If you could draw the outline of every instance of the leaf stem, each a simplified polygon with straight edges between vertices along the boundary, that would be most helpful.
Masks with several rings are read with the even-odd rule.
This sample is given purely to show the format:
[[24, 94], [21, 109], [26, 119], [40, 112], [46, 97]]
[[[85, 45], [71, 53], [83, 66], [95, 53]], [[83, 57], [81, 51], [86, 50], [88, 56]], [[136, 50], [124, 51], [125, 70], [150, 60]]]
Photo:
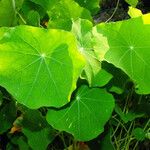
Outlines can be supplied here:
[[26, 25], [27, 23], [25, 20], [17, 10], [16, 13], [24, 24]]
[[109, 18], [104, 22], [106, 23], [110, 21], [112, 19], [116, 12], [118, 8], [120, 0], [117, 0], [117, 3], [115, 8], [114, 11], [110, 17], [111, 18]]

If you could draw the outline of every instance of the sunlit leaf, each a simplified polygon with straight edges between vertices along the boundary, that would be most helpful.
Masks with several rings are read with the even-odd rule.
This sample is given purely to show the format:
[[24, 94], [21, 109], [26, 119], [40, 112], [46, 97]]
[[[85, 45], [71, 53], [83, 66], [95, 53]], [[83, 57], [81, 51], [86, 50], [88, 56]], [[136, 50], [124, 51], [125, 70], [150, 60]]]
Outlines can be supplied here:
[[146, 94], [150, 93], [150, 43], [149, 39], [150, 31], [150, 25], [148, 24], [143, 24], [143, 20], [140, 16], [140, 18], [136, 18], [125, 21], [122, 21], [114, 23], [105, 24], [101, 24], [97, 26], [98, 32], [102, 34], [107, 37], [108, 42], [109, 46], [109, 50], [106, 54], [105, 56], [105, 60], [113, 64], [117, 67], [122, 69], [136, 84], [136, 92], [140, 94]]
[[[104, 42], [106, 38], [105, 37], [103, 38], [99, 33], [98, 35], [97, 31], [92, 28], [93, 26], [91, 22], [87, 20], [83, 19], [79, 19], [74, 21], [72, 27], [72, 31], [74, 34], [77, 40], [78, 48], [81, 53], [82, 53], [86, 60], [86, 65], [84, 69], [85, 73], [85, 76], [82, 75], [82, 77], [87, 79], [89, 83], [90, 86], [102, 86], [106, 84], [111, 78], [112, 77], [109, 73], [102, 71], [101, 70], [101, 63], [98, 59], [103, 60], [104, 56], [105, 52], [106, 54], [106, 49], [103, 50], [103, 42]], [[104, 72], [106, 74], [104, 81], [102, 77]]]
[[0, 46], [0, 85], [4, 87], [21, 103], [31, 108], [37, 108], [43, 106], [54, 106], [58, 107], [64, 105], [69, 101], [71, 93], [75, 88], [77, 79], [81, 72], [84, 66], [84, 60], [82, 56], [77, 50], [75, 40], [72, 34], [64, 31], [56, 30], [49, 30], [32, 27], [26, 26], [21, 26], [13, 28], [6, 32], [4, 37], [1, 41]]
[[142, 16], [142, 11], [136, 8], [130, 7], [129, 8], [128, 13], [131, 18], [135, 18], [141, 16]]

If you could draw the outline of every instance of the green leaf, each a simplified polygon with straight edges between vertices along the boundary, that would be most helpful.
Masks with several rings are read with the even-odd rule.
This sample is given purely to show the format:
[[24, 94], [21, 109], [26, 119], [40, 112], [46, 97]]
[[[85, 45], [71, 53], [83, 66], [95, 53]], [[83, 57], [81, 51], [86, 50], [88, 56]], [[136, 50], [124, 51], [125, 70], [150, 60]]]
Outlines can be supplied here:
[[3, 101], [3, 95], [1, 91], [0, 92], [0, 107], [2, 105]]
[[93, 77], [93, 76], [97, 74], [101, 68], [100, 65], [100, 63], [94, 55], [95, 55], [94, 51], [93, 50], [93, 45], [92, 32], [92, 28], [93, 26], [91, 22], [87, 20], [81, 19], [77, 19], [79, 20], [74, 21], [72, 27], [72, 32], [75, 36], [76, 37], [79, 51], [82, 53], [86, 60], [86, 65], [84, 69], [86, 76], [87, 79], [90, 85], [91, 85]]
[[[99, 57], [103, 61], [104, 53], [102, 43], [104, 40], [100, 34], [97, 34], [96, 30], [92, 29], [93, 25], [90, 21], [83, 19], [79, 19], [75, 21], [74, 20], [72, 27], [72, 32], [76, 37], [78, 43], [78, 47], [81, 53], [82, 53], [86, 60], [86, 65], [84, 69], [85, 73], [84, 77], [82, 74], [83, 79], [84, 78], [88, 80], [90, 86], [103, 86], [110, 80], [112, 76], [110, 74], [103, 70], [101, 70], [101, 64], [98, 60]], [[100, 54], [100, 50], [103, 53], [103, 54]], [[94, 53], [97, 52], [99, 49], [99, 53]], [[97, 39], [98, 37], [98, 41]]]
[[74, 0], [80, 4], [80, 6], [87, 8], [89, 10], [91, 10], [89, 11], [93, 14], [91, 15], [95, 15], [99, 9], [100, 4], [100, 0]]
[[101, 144], [100, 150], [115, 150], [112, 142], [111, 141], [111, 131], [109, 128], [109, 130], [105, 136], [104, 137], [102, 141], [101, 139], [100, 146]]
[[146, 138], [150, 140], [150, 132], [147, 132], [145, 135]]
[[49, 30], [38, 28], [26, 26], [19, 26], [11, 29], [7, 32], [6, 32], [4, 37], [1, 41], [0, 48], [0, 85], [6, 88], [14, 97], [19, 102], [31, 108], [38, 108], [42, 106], [54, 106], [59, 107], [69, 102], [71, 93], [76, 87], [76, 82], [84, 66], [85, 61], [81, 54], [77, 51], [75, 40], [71, 33], [59, 30]]
[[[49, 5], [51, 5], [51, 2], [53, 2], [54, 0], [30, 0], [31, 2], [34, 2], [35, 4], [37, 4], [43, 7], [44, 9], [48, 9]], [[56, 1], [56, 0], [55, 0]]]
[[94, 26], [92, 30], [93, 38], [93, 48], [97, 58], [99, 59], [97, 60], [103, 61], [104, 59], [104, 57], [106, 53], [109, 49], [109, 47], [108, 43], [107, 38], [102, 35], [104, 34], [100, 34], [98, 31], [96, 25], [95, 28]]
[[75, 138], [76, 139], [82, 141], [87, 141], [92, 139], [99, 135], [99, 134], [103, 132], [105, 123], [107, 122], [111, 114], [114, 107], [114, 100], [111, 94], [107, 93], [104, 89], [100, 89], [96, 88], [90, 89], [86, 86], [82, 86], [78, 91], [76, 95], [75, 100], [66, 108], [58, 110], [50, 109], [49, 110], [47, 116], [47, 122], [55, 128], [61, 131], [65, 131], [71, 133]]
[[17, 11], [19, 11], [22, 7], [22, 3], [23, 5], [24, 0], [15, 0], [15, 6]]
[[44, 8], [40, 5], [36, 3], [34, 3], [30, 0], [25, 0], [23, 4], [20, 12], [22, 17], [23, 17], [24, 20], [26, 20], [28, 16], [28, 13], [31, 11], [35, 11], [39, 13], [41, 19], [43, 19], [43, 18], [46, 14], [46, 8]]
[[143, 15], [141, 10], [137, 9], [138, 8], [129, 7], [128, 13], [131, 18], [135, 18]]
[[86, 9], [79, 6], [78, 3], [77, 3], [73, 0], [56, 0], [58, 1], [56, 5], [52, 5], [54, 6], [52, 7], [48, 10], [48, 14], [50, 18], [49, 24], [49, 28], [58, 28], [67, 30], [71, 31], [72, 19], [77, 20], [79, 18], [85, 19], [92, 20], [92, 18], [89, 11]]
[[140, 113], [134, 112], [132, 110], [127, 113], [123, 113], [120, 107], [116, 104], [115, 109], [115, 111], [126, 124], [127, 122], [135, 120], [136, 118], [140, 118], [140, 117], [144, 116], [144, 113]]
[[25, 137], [21, 135], [20, 137], [19, 135], [13, 136], [14, 135], [10, 136], [10, 134], [8, 134], [9, 141], [11, 141], [7, 144], [7, 148], [5, 149], [10, 150], [19, 150], [17, 149], [22, 150], [31, 150], [31, 149], [28, 144]]
[[27, 110], [23, 112], [23, 115], [22, 126], [27, 129], [34, 131], [38, 131], [46, 127], [47, 127], [48, 124], [47, 123], [45, 119], [38, 110], [33, 110], [27, 109]]
[[13, 23], [15, 16], [15, 0], [1, 0], [0, 3], [0, 26], [11, 26]]
[[49, 144], [51, 143], [55, 136], [54, 137], [53, 129], [51, 128], [45, 128], [41, 130], [37, 131], [33, 131], [25, 128], [24, 127], [22, 132], [24, 133], [28, 140], [28, 143], [32, 149], [33, 150], [38, 150], [36, 149], [42, 150], [46, 150], [46, 149], [48, 145]]
[[134, 7], [136, 7], [137, 3], [138, 5], [138, 0], [125, 0], [128, 4]]
[[29, 12], [27, 17], [27, 21], [28, 25], [35, 26], [39, 27], [40, 25], [40, 16], [38, 12], [36, 11], [32, 11], [34, 10], [30, 11]]
[[105, 85], [111, 80], [113, 76], [109, 73], [103, 69], [101, 69], [94, 77], [92, 81], [92, 87], [101, 87]]
[[4, 107], [0, 109], [0, 134], [1, 134], [6, 131], [10, 128], [12, 127], [10, 126], [12, 126], [17, 114], [16, 113], [16, 107], [14, 102], [9, 102], [9, 103], [4, 106]]
[[29, 146], [25, 140], [24, 141], [23, 137], [20, 137], [17, 141], [17, 143], [19, 147], [20, 150], [31, 150]]
[[121, 69], [117, 68], [113, 65], [105, 61], [105, 62], [102, 63], [102, 68], [106, 70], [108, 73], [112, 74], [113, 78], [110, 80], [109, 85], [109, 90], [110, 92], [114, 92], [118, 94], [122, 94], [126, 89], [126, 86], [128, 82], [131, 82], [129, 78]]
[[109, 90], [109, 92], [114, 92], [118, 94], [122, 94], [123, 93], [123, 89], [120, 88], [115, 86], [112, 86]]
[[122, 21], [114, 23], [105, 24], [101, 24], [97, 26], [98, 32], [102, 34], [107, 37], [109, 46], [109, 50], [106, 54], [105, 56], [105, 60], [113, 64], [117, 67], [122, 69], [136, 84], [136, 92], [140, 94], [146, 94], [150, 93], [150, 67], [149, 69], [150, 63], [149, 59], [150, 57], [150, 50], [149, 52], [150, 44], [149, 40], [150, 30], [150, 25], [148, 24], [143, 24], [143, 20], [140, 16], [140, 18], [135, 18], [124, 21]]
[[141, 128], [136, 128], [133, 130], [133, 134], [137, 140], [141, 141], [144, 140], [145, 136], [145, 133], [143, 129]]

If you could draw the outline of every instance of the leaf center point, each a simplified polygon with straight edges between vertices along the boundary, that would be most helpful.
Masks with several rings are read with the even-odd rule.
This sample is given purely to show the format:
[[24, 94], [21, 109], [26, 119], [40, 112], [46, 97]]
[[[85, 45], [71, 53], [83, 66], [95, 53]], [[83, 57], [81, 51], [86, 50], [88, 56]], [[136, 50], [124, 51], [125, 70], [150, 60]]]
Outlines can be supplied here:
[[78, 96], [76, 98], [78, 102], [80, 99], [80, 97]]
[[43, 52], [41, 55], [42, 58], [45, 58], [46, 56], [45, 52], [44, 54]]
[[131, 51], [132, 50], [134, 49], [134, 46], [131, 46], [129, 47]]

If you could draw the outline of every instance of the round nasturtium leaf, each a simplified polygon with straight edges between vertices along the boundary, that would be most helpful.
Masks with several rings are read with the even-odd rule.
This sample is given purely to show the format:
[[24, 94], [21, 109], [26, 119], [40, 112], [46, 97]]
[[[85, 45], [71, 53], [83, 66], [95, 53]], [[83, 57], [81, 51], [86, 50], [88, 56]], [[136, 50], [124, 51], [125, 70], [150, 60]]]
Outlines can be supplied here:
[[84, 66], [85, 61], [78, 51], [76, 47], [76, 43], [74, 37], [71, 33], [65, 31], [57, 30], [48, 30], [34, 27], [26, 26], [17, 26], [19, 27], [12, 28], [7, 32], [4, 35], [0, 42], [0, 85], [6, 88], [14, 97], [19, 102], [31, 108], [38, 108], [42, 106], [52, 106], [59, 107], [65, 104], [69, 101], [71, 93], [75, 88], [77, 79], [81, 72]]
[[108, 42], [109, 46], [109, 49], [105, 55], [105, 60], [112, 64], [121, 69], [135, 82], [136, 86], [136, 92], [140, 94], [149, 94], [150, 92], [150, 24], [144, 24], [143, 21], [142, 17], [138, 17], [140, 18], [135, 18], [124, 21], [117, 22], [115, 23], [103, 24], [99, 24], [97, 27], [98, 32], [106, 37], [107, 37]]
[[112, 111], [114, 107], [114, 100], [112, 95], [108, 93], [103, 89], [95, 88], [90, 89], [86, 86], [82, 86], [78, 91], [76, 95], [75, 100], [66, 108], [58, 110], [50, 109], [49, 110], [47, 115], [47, 119], [48, 123], [54, 127], [54, 128], [59, 130], [68, 132], [72, 134], [75, 138], [76, 139], [80, 141], [87, 141], [92, 139], [99, 135], [103, 131], [105, 123], [106, 123], [111, 115]]
[[140, 128], [136, 128], [132, 131], [134, 132], [132, 133], [137, 140], [142, 141], [145, 139], [145, 134], [144, 129]]

